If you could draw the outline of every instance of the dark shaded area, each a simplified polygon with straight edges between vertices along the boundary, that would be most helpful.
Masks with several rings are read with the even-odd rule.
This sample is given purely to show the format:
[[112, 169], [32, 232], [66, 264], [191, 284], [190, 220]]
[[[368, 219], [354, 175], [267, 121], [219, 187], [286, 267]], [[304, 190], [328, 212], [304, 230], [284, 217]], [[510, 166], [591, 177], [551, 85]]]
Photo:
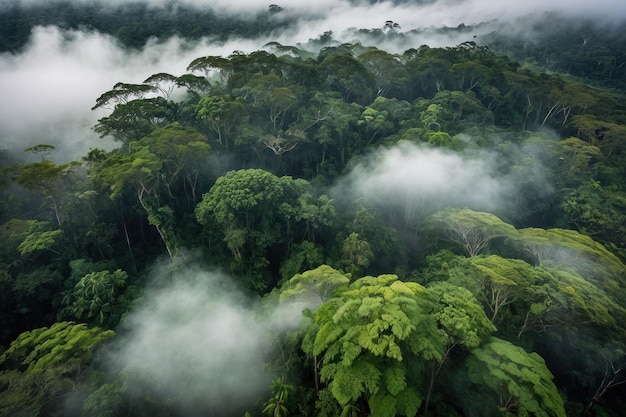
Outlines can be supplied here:
[[17, 51], [28, 42], [32, 28], [41, 25], [55, 25], [65, 29], [80, 29], [93, 30], [108, 34], [116, 38], [125, 46], [140, 49], [151, 37], [162, 41], [174, 35], [193, 40], [209, 36], [224, 41], [230, 36], [253, 37], [268, 33], [278, 28], [286, 26], [287, 22], [272, 17], [276, 11], [264, 11], [251, 18], [227, 14], [208, 8], [199, 9], [172, 1], [164, 7], [153, 7], [143, 2], [132, 1], [117, 5], [108, 5], [101, 3], [66, 2], [61, 0], [42, 5], [26, 7], [9, 2], [3, 3], [0, 12], [0, 52]]

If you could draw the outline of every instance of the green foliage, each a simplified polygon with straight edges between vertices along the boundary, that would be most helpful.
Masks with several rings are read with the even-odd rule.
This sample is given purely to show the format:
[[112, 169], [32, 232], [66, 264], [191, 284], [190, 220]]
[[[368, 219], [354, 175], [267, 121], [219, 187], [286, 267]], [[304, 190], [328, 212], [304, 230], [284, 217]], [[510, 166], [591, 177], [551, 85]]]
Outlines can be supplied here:
[[308, 241], [303, 241], [302, 243], [294, 245], [294, 247], [290, 255], [282, 264], [280, 268], [281, 280], [283, 282], [287, 281], [295, 275], [314, 268], [325, 263], [324, 253], [322, 248]]
[[[593, 281], [602, 288], [609, 292], [613, 292], [624, 283], [626, 267], [618, 257], [601, 244], [590, 237], [576, 231], [557, 228], [545, 230], [541, 229], [528, 228], [518, 230], [513, 242], [534, 256], [540, 263], [552, 266], [560, 266], [566, 269], [572, 267], [581, 275]], [[619, 292], [615, 294], [622, 298]]]
[[53, 368], [58, 372], [69, 372], [78, 365], [86, 363], [97, 346], [114, 335], [113, 331], [96, 328], [88, 328], [86, 324], [77, 324], [73, 322], [59, 322], [50, 327], [39, 328], [21, 334], [0, 357], [0, 366], [21, 370], [34, 374], [43, 372]]
[[349, 277], [327, 265], [321, 265], [315, 269], [306, 271], [301, 274], [297, 274], [284, 284], [281, 289], [280, 300], [283, 301], [291, 298], [300, 299], [316, 304], [321, 304], [330, 299], [335, 291], [340, 288], [345, 286], [350, 282]]
[[531, 316], [540, 316], [544, 311], [540, 306], [553, 306], [557, 309], [554, 291], [550, 286], [554, 278], [540, 269], [535, 268], [523, 260], [502, 258], [496, 255], [473, 258], [471, 264], [479, 270], [482, 277], [482, 300], [486, 303], [491, 314], [491, 320], [504, 320], [497, 315], [503, 312], [504, 308], [514, 308], [518, 309], [523, 305], [527, 313], [526, 320]]
[[323, 355], [321, 374], [321, 381], [327, 383], [334, 398], [343, 406], [354, 404], [363, 396], [368, 402], [372, 415], [414, 415], [422, 401], [420, 393], [420, 376], [416, 374], [407, 375], [412, 362], [419, 362], [442, 358], [443, 340], [430, 313], [432, 306], [426, 289], [418, 284], [400, 282], [395, 275], [382, 275], [378, 277], [365, 277], [357, 280], [320, 306], [314, 316], [318, 327], [313, 345], [313, 355]]
[[148, 217], [148, 222], [155, 227], [171, 258], [176, 255], [180, 241], [174, 229], [175, 212], [164, 202], [169, 201], [173, 206], [176, 202], [176, 195], [182, 189], [189, 204], [196, 204], [196, 190], [199, 172], [207, 157], [210, 149], [205, 137], [194, 129], [174, 123], [154, 131], [140, 140], [132, 143], [130, 154], [114, 153], [95, 168], [95, 180], [109, 189], [111, 199], [120, 198], [131, 186], [135, 191], [135, 196]]
[[70, 308], [73, 314], [77, 319], [86, 321], [95, 320], [101, 325], [108, 321], [109, 317], [115, 311], [115, 304], [119, 294], [126, 285], [128, 276], [126, 272], [119, 269], [111, 273], [109, 270], [90, 273], [81, 278], [75, 286], [73, 292], [70, 297], [66, 297], [65, 304], [71, 304]]
[[290, 412], [286, 405], [289, 400], [289, 393], [295, 390], [293, 386], [285, 382], [284, 378], [273, 378], [271, 386], [271, 398], [264, 403], [262, 413], [270, 417], [284, 417], [290, 414]]
[[369, 265], [373, 259], [374, 255], [369, 244], [366, 240], [360, 239], [359, 234], [353, 231], [343, 242], [341, 252], [342, 256], [342, 260], [348, 272], [354, 275], [358, 275], [364, 271]]
[[311, 187], [307, 181], [294, 179], [288, 176], [280, 177], [260, 169], [250, 169], [230, 172], [219, 178], [197, 206], [195, 212], [198, 222], [204, 226], [217, 226], [217, 232], [223, 236], [223, 240], [232, 254], [236, 272], [249, 277], [267, 266], [266, 253], [268, 249], [291, 244], [296, 238], [296, 232], [304, 227], [305, 235], [313, 234], [313, 230], [321, 229], [332, 222], [334, 211], [331, 200], [321, 196], [316, 204], [310, 194]]
[[433, 314], [439, 325], [440, 330], [448, 347], [459, 346], [469, 350], [479, 347], [491, 333], [496, 330], [494, 325], [490, 322], [481, 306], [470, 291], [464, 288], [453, 285], [447, 282], [438, 282], [427, 287], [436, 306]]
[[[624, 94], [612, 87], [624, 85], [620, 43], [602, 45], [592, 27], [559, 27], [571, 40], [553, 30], [563, 20], [552, 18], [549, 25], [534, 28], [569, 46], [567, 51], [541, 41], [500, 40], [490, 49], [472, 42], [445, 48], [422, 47], [397, 55], [357, 42], [338, 44], [330, 32], [297, 47], [270, 42], [260, 51], [194, 58], [182, 75], [156, 72], [140, 84], [120, 82], [96, 99], [94, 109], [111, 111], [97, 122], [96, 132], [122, 141], [122, 147], [110, 152], [95, 150], [75, 164], [58, 165], [49, 160], [51, 145], [37, 145], [27, 150], [41, 157], [41, 162], [0, 168], [0, 352], [0, 414], [58, 415], [68, 394], [79, 403], [86, 390], [86, 377], [99, 373], [89, 365], [93, 350], [112, 333], [65, 322], [42, 328], [57, 319], [73, 318], [110, 328], [118, 324], [153, 260], [165, 249], [175, 258], [202, 244], [207, 262], [218, 264], [259, 292], [278, 293], [281, 301], [302, 300], [310, 302], [300, 329], [277, 336], [270, 372], [288, 377], [274, 382], [269, 399], [258, 403], [257, 415], [312, 415], [315, 400], [318, 416], [475, 415], [563, 416], [550, 369], [567, 404], [579, 413], [618, 415], [624, 403], [615, 387], [621, 383], [626, 318], [625, 199]], [[378, 146], [391, 147], [404, 140], [473, 159], [488, 156], [493, 175], [507, 184], [513, 195], [498, 215], [453, 206], [425, 219], [417, 199], [409, 203], [357, 201], [332, 186], [360, 162], [379, 158]], [[33, 25], [60, 14], [70, 29], [79, 23], [113, 33], [127, 45], [140, 46], [154, 33], [202, 36], [258, 33], [291, 24], [275, 5], [253, 19], [227, 18], [173, 3], [157, 9], [131, 3], [103, 9], [67, 4], [60, 6], [4, 7], [0, 41]], [[83, 415], [166, 415], [174, 413], [171, 399], [133, 385], [121, 375], [96, 378], [83, 403]], [[392, 21], [383, 28], [349, 32], [401, 45], [409, 39]], [[553, 70], [567, 70], [611, 88], [599, 90], [561, 74], [534, 70], [539, 62]], [[521, 64], [491, 51], [504, 50], [519, 56], [533, 51], [539, 59]], [[445, 28], [444, 32], [469, 34], [470, 27]], [[513, 344], [542, 353], [547, 363]], [[399, 281], [409, 270], [416, 284]], [[319, 190], [334, 190], [331, 199]], [[12, 159], [1, 153], [3, 165]]]
[[21, 334], [0, 357], [0, 411], [2, 415], [44, 416], [62, 412], [67, 404], [56, 400], [81, 382], [81, 376], [91, 361], [95, 350], [103, 343], [114, 335], [113, 331], [96, 328], [89, 328], [84, 324], [76, 324], [72, 322], [60, 322], [48, 327], [38, 328]]
[[468, 209], [459, 209], [452, 208], [436, 213], [431, 217], [434, 224], [440, 224], [444, 231], [445, 237], [449, 240], [462, 246], [467, 252], [469, 256], [473, 256], [477, 255], [488, 246], [489, 242], [494, 239], [500, 237], [508, 237], [516, 228], [504, 222], [496, 216], [492, 214], [483, 212], [478, 212]]
[[466, 364], [470, 381], [481, 387], [483, 392], [488, 389], [492, 401], [489, 408], [485, 407], [485, 415], [500, 415], [497, 411], [511, 413], [518, 415], [531, 415], [539, 417], [565, 417], [565, 411], [562, 399], [553, 381], [553, 376], [545, 365], [545, 361], [536, 353], [528, 353], [522, 348], [500, 339], [493, 337], [488, 343], [472, 351], [472, 355], [468, 359]]
[[62, 230], [46, 230], [49, 222], [45, 222], [32, 220], [29, 223], [29, 233], [21, 243], [16, 247], [22, 256], [27, 256], [40, 251], [49, 250], [58, 253], [54, 248], [57, 238], [62, 234]]

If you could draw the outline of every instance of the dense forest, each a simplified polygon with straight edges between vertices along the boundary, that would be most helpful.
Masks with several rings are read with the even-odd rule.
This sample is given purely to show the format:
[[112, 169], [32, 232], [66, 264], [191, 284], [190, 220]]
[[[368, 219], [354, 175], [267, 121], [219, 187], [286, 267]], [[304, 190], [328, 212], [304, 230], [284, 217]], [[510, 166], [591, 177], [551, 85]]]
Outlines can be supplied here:
[[[381, 29], [354, 29], [359, 41], [343, 42], [328, 31], [304, 44], [267, 43], [254, 52], [200, 56], [188, 63], [186, 73], [170, 74], [157, 68], [140, 83], [122, 80], [94, 99], [92, 111], [107, 111], [93, 128], [103, 137], [115, 138], [119, 146], [110, 152], [97, 148], [72, 163], [55, 163], [55, 147], [44, 142], [24, 149], [36, 162], [15, 162], [7, 152], [0, 153], [0, 416], [293, 416], [598, 417], [623, 415], [626, 362], [626, 38], [588, 25], [545, 28], [547, 35], [532, 41], [495, 32], [474, 38], [471, 26], [437, 29], [467, 36], [467, 40], [449, 48], [410, 44], [420, 30], [404, 31], [389, 20]], [[140, 47], [151, 37], [269, 33], [287, 22], [279, 5], [240, 23], [210, 11], [197, 13], [173, 2], [163, 11], [136, 4], [107, 8], [95, 5], [33, 8], [5, 6], [1, 14], [0, 40], [3, 51], [18, 51], [27, 41], [31, 26], [63, 22], [69, 27], [86, 26], [115, 35], [128, 48]], [[385, 50], [381, 40], [407, 46], [401, 54]]]

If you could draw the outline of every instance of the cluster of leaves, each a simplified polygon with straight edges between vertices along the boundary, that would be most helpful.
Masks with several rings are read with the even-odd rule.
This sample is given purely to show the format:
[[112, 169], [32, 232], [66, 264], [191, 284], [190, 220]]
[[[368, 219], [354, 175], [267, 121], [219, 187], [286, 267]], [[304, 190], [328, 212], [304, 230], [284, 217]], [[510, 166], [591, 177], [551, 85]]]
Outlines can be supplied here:
[[[271, 42], [264, 50], [226, 57], [206, 56], [192, 60], [185, 75], [156, 73], [140, 84], [119, 83], [96, 99], [95, 108], [111, 108], [94, 129], [121, 142], [114, 151], [93, 150], [78, 162], [60, 166], [49, 160], [54, 150], [48, 144], [30, 148], [42, 161], [2, 168], [1, 191], [7, 202], [0, 206], [0, 286], [3, 354], [0, 365], [8, 389], [6, 403], [15, 410], [32, 392], [40, 392], [33, 415], [53, 415], [62, 406], [49, 399], [72, 390], [65, 383], [41, 390], [48, 377], [80, 373], [72, 382], [84, 389], [83, 368], [91, 367], [91, 349], [110, 336], [141, 291], [148, 266], [160, 257], [183, 260], [188, 249], [199, 249], [206, 261], [224, 268], [253, 294], [306, 301], [305, 324], [298, 332], [280, 336], [280, 348], [298, 359], [268, 365], [279, 373], [268, 398], [255, 412], [276, 415], [462, 415], [562, 416], [568, 413], [618, 413], [623, 402], [612, 388], [621, 384], [626, 336], [625, 200], [626, 150], [623, 135], [623, 95], [534, 71], [470, 42], [451, 48], [419, 47], [398, 55], [359, 44], [333, 44], [316, 53]], [[518, 213], [510, 218], [460, 207], [421, 213], [397, 201], [342, 201], [323, 192], [366, 154], [407, 142], [472, 156], [487, 148], [500, 157], [496, 174], [528, 173], [528, 182], [516, 183]], [[143, 415], [166, 415], [180, 399], [140, 397], [120, 378], [99, 380], [93, 371], [92, 392], [78, 407], [83, 414], [124, 415], [120, 403]], [[555, 192], [541, 194], [534, 187], [531, 174], [540, 162]], [[540, 132], [553, 128], [553, 137]]]

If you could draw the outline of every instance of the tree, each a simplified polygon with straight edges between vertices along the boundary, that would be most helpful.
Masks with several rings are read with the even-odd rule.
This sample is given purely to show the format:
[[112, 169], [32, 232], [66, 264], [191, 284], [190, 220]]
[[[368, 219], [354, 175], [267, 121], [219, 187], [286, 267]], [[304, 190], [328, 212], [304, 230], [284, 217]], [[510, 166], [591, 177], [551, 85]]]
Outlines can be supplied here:
[[374, 48], [363, 53], [359, 54], [357, 58], [373, 76], [375, 80], [376, 90], [376, 96], [379, 97], [381, 96], [388, 97], [394, 93], [398, 93], [402, 86], [401, 83], [407, 79], [408, 75], [401, 64], [400, 57], [388, 53], [378, 49]]
[[62, 183], [63, 176], [68, 172], [69, 165], [58, 165], [50, 161], [43, 160], [43, 161], [30, 164], [23, 167], [16, 181], [24, 187], [38, 191], [44, 197], [50, 201], [57, 223], [60, 226], [63, 220], [61, 208], [62, 190]]
[[329, 54], [323, 60], [321, 64], [328, 81], [332, 87], [341, 93], [344, 100], [348, 102], [355, 102], [363, 105], [371, 100], [374, 93], [376, 80], [363, 64], [356, 60], [353, 56], [346, 54]]
[[172, 207], [164, 203], [169, 200], [171, 206], [176, 202], [176, 193], [182, 190], [190, 193], [186, 198], [191, 204], [195, 203], [199, 171], [206, 160], [210, 148], [205, 137], [193, 129], [175, 123], [157, 130], [132, 145], [131, 153], [125, 154], [118, 152], [113, 154], [98, 166], [95, 173], [96, 180], [110, 189], [110, 196], [113, 200], [123, 194], [126, 186], [135, 188], [136, 198], [148, 216], [149, 223], [155, 227], [165, 246], [171, 259], [177, 252], [178, 243], [174, 227], [175, 217]]
[[243, 104], [240, 100], [234, 99], [229, 96], [223, 95], [219, 96], [209, 95], [201, 98], [196, 107], [196, 117], [208, 124], [212, 133], [216, 135], [218, 143], [225, 148], [229, 149], [231, 133], [237, 125], [242, 115], [244, 108]]
[[34, 329], [21, 334], [0, 357], [0, 411], [4, 415], [21, 415], [42, 416], [63, 413], [68, 405], [63, 399], [77, 389], [83, 381], [83, 375], [93, 359], [94, 353], [102, 344], [114, 335], [113, 331], [96, 328], [88, 328], [86, 324], [77, 324], [73, 322], [59, 322], [51, 326]]
[[621, 259], [625, 259], [626, 243], [623, 238], [626, 234], [626, 193], [614, 187], [604, 187], [597, 181], [591, 179], [584, 182], [576, 188], [564, 190], [561, 201], [559, 205], [566, 223], [585, 235], [590, 236], [612, 249], [617, 255], [621, 255]]
[[595, 158], [600, 158], [602, 154], [601, 150], [596, 146], [594, 146], [576, 137], [572, 137], [558, 141], [557, 143], [558, 149], [563, 156], [560, 157], [563, 162], [569, 164], [569, 169], [571, 173], [581, 173], [587, 170], [590, 162]]
[[40, 251], [50, 251], [57, 255], [60, 255], [59, 251], [55, 250], [54, 248], [58, 238], [62, 235], [62, 231], [58, 229], [49, 231], [48, 222], [33, 220], [28, 221], [29, 227], [28, 232], [23, 241], [16, 247], [22, 256], [26, 257]]
[[281, 281], [286, 282], [296, 275], [317, 267], [325, 263], [324, 251], [322, 247], [304, 239], [301, 243], [295, 244], [288, 257], [288, 258], [283, 261], [280, 267]]
[[203, 57], [199, 57], [195, 59], [188, 65], [187, 70], [192, 72], [197, 71], [203, 72], [206, 79], [209, 80], [213, 71], [218, 75], [220, 81], [223, 83], [227, 82], [234, 69], [234, 66], [231, 60], [218, 56], [205, 56]]
[[552, 265], [566, 265], [572, 267], [582, 275], [588, 277], [606, 289], [612, 288], [616, 284], [616, 280], [621, 281], [626, 268], [619, 258], [604, 246], [590, 237], [573, 230], [554, 228], [545, 230], [536, 228], [518, 229], [515, 234], [510, 236], [512, 242], [536, 257], [538, 263]]
[[177, 77], [171, 74], [160, 72], [152, 75], [145, 80], [144, 80], [143, 84], [151, 85], [157, 89], [162, 95], [164, 99], [169, 100], [172, 93], [178, 84]]
[[362, 127], [366, 141], [365, 148], [374, 143], [375, 139], [387, 136], [397, 129], [396, 125], [400, 126], [408, 117], [411, 108], [409, 103], [395, 99], [388, 99], [379, 95], [370, 105], [366, 106], [356, 124]]
[[373, 259], [374, 255], [369, 244], [366, 240], [360, 238], [358, 233], [353, 232], [344, 239], [341, 250], [342, 260], [345, 265], [347, 270], [353, 275], [358, 275], [358, 273], [363, 272], [369, 265]]
[[288, 401], [290, 392], [294, 390], [293, 386], [286, 383], [283, 377], [279, 378], [273, 378], [271, 386], [271, 398], [264, 403], [262, 412], [269, 417], [285, 417], [290, 414], [289, 410], [286, 405]]
[[432, 360], [442, 360], [443, 340], [431, 313], [432, 307], [425, 288], [418, 284], [401, 282], [395, 275], [382, 275], [377, 277], [365, 277], [357, 280], [320, 306], [315, 313], [315, 338], [309, 355], [322, 356], [321, 381], [328, 384], [325, 390], [329, 391], [337, 402], [346, 412], [355, 407], [367, 406], [371, 416], [415, 415], [423, 400], [423, 376], [419, 370], [422, 364]]
[[542, 332], [551, 327], [564, 324], [568, 314], [567, 301], [558, 285], [559, 278], [549, 270], [539, 267], [534, 267], [523, 260], [502, 258], [496, 255], [473, 257], [469, 263], [480, 271], [479, 277], [482, 294], [479, 296], [490, 313], [490, 321], [502, 323], [501, 333], [505, 334], [510, 332], [512, 337], [515, 333], [519, 339], [524, 333], [532, 330]]
[[508, 415], [548, 417], [566, 417], [563, 401], [553, 381], [553, 376], [546, 366], [544, 360], [536, 353], [528, 353], [522, 348], [514, 345], [507, 341], [492, 337], [488, 343], [478, 348], [474, 349], [466, 364], [470, 381], [477, 386], [479, 395], [485, 401], [481, 403], [482, 416], [497, 416], [504, 412]]
[[476, 256], [487, 247], [490, 241], [499, 237], [506, 237], [515, 231], [514, 227], [504, 222], [496, 216], [489, 213], [481, 212], [476, 212], [469, 209], [457, 209], [452, 208], [436, 213], [432, 216], [432, 220], [436, 223], [442, 225], [446, 239], [461, 245], [467, 252], [470, 257]]
[[55, 149], [56, 149], [55, 146], [47, 144], [40, 144], [25, 149], [24, 151], [26, 152], [30, 152], [34, 154], [37, 154], [41, 156], [42, 160], [41, 162], [45, 162], [46, 159], [49, 154]]
[[117, 140], [121, 141], [125, 144], [138, 140], [148, 135], [156, 129], [164, 126], [168, 123], [172, 123], [176, 116], [177, 110], [176, 104], [161, 97], [148, 98], [136, 99], [117, 104], [109, 116], [99, 119], [94, 129], [101, 137], [110, 136]]
[[623, 155], [623, 141], [621, 140], [626, 132], [626, 127], [620, 123], [616, 123], [611, 120], [600, 119], [596, 116], [589, 114], [573, 115], [569, 124], [572, 128], [576, 129], [576, 136], [584, 140], [591, 146], [599, 148], [604, 155], [608, 156], [621, 151]]
[[598, 100], [591, 89], [583, 84], [572, 82], [568, 82], [563, 86], [559, 86], [548, 94], [548, 98], [552, 99], [553, 104], [548, 110], [542, 122], [542, 125], [546, 124], [551, 118], [560, 113], [562, 114], [562, 118], [561, 127], [565, 126], [568, 122], [572, 113], [579, 109], [582, 114], [590, 107], [594, 105]]
[[429, 404], [435, 381], [453, 349], [460, 348], [469, 351], [479, 347], [496, 329], [486, 316], [482, 307], [470, 291], [447, 282], [437, 282], [427, 288], [434, 302], [435, 308], [433, 313], [444, 341], [445, 351], [440, 360], [432, 362], [430, 380], [424, 403], [424, 416], [428, 414]]
[[120, 82], [114, 85], [113, 89], [104, 93], [96, 100], [96, 104], [92, 107], [92, 111], [102, 107], [107, 108], [115, 107], [120, 104], [125, 104], [134, 99], [143, 98], [146, 94], [157, 90], [156, 86], [145, 84], [131, 84]]
[[[297, 224], [302, 220], [299, 197], [310, 189], [310, 184], [303, 180], [295, 180], [290, 177], [278, 177], [271, 173], [260, 169], [244, 169], [246, 170], [231, 171], [219, 178], [198, 204], [195, 210], [197, 220], [202, 226], [216, 225], [218, 233], [222, 236], [233, 256], [235, 269], [250, 279], [268, 265], [267, 253], [270, 248], [290, 244]], [[249, 284], [264, 286], [263, 282], [258, 278]]]
[[311, 307], [317, 307], [330, 299], [336, 290], [349, 284], [350, 280], [350, 275], [346, 275], [339, 271], [327, 265], [321, 265], [316, 268], [295, 275], [281, 286], [280, 300], [285, 301], [290, 299], [303, 300]]
[[70, 308], [75, 317], [80, 320], [97, 320], [101, 326], [108, 320], [110, 315], [115, 312], [115, 305], [120, 293], [126, 285], [128, 276], [126, 272], [118, 269], [111, 273], [108, 269], [97, 272], [92, 272], [83, 276], [75, 286], [73, 292], [70, 296], [65, 297], [64, 304], [71, 304]]

